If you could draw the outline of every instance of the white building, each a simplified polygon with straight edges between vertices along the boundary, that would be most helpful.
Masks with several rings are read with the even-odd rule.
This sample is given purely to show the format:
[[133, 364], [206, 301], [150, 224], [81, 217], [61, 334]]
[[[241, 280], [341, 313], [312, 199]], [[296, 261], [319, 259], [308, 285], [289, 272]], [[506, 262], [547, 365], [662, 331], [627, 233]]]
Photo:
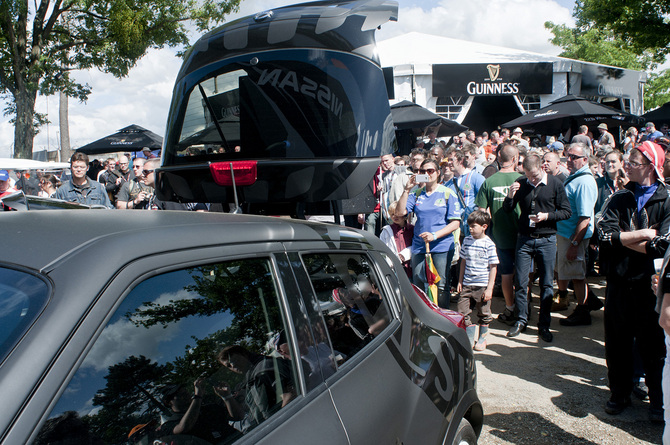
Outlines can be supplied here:
[[379, 56], [387, 76], [392, 76], [393, 91], [389, 95], [395, 101], [410, 100], [448, 118], [463, 124], [478, 132], [495, 130], [500, 124], [545, 106], [555, 99], [570, 94], [585, 97], [637, 115], [643, 112], [643, 93], [647, 73], [525, 51], [413, 32], [378, 42]]

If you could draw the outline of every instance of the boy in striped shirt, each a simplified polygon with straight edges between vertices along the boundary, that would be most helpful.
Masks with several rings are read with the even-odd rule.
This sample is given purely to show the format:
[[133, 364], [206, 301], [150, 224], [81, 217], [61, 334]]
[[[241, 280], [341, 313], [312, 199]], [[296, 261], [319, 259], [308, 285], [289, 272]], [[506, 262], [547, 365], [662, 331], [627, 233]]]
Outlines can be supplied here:
[[[460, 253], [461, 261], [459, 279], [457, 289], [460, 295], [457, 305], [458, 312], [464, 315], [467, 334], [476, 351], [482, 351], [486, 349], [487, 343], [488, 326], [493, 319], [491, 311], [491, 302], [498, 261], [495, 243], [484, 233], [491, 223], [491, 217], [487, 212], [477, 209], [468, 216], [467, 223], [471, 233], [463, 241]], [[479, 336], [475, 344], [476, 325], [472, 324], [471, 313], [476, 307], [479, 320]]]

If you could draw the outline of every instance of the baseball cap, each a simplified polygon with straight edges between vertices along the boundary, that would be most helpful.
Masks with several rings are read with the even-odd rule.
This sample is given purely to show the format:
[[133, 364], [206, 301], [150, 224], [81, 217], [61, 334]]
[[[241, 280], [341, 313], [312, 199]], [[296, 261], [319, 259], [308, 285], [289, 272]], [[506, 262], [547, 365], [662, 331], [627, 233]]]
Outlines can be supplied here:
[[663, 173], [663, 167], [665, 160], [665, 154], [663, 149], [660, 145], [650, 141], [646, 141], [634, 148], [640, 151], [643, 156], [649, 160], [654, 167], [656, 173], [659, 180], [663, 181], [664, 178]]
[[564, 150], [564, 144], [559, 141], [555, 141], [546, 147], [552, 151], [555, 151]]
[[7, 170], [0, 170], [0, 181], [8, 181], [9, 179], [9, 174]]
[[512, 133], [523, 133], [523, 130], [519, 127], [518, 127], [514, 129]]

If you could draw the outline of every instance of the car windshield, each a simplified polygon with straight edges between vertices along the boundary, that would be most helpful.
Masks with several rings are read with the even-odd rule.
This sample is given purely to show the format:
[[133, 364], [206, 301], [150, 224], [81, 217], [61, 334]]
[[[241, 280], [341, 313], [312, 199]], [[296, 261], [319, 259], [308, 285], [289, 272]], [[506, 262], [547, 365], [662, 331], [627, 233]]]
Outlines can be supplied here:
[[45, 281], [29, 273], [7, 268], [0, 267], [0, 363], [5, 359], [42, 310], [48, 299], [50, 290]]
[[174, 91], [191, 89], [183, 96], [183, 102], [173, 105], [171, 121], [177, 116], [177, 125], [170, 130], [167, 152], [168, 162], [177, 164], [193, 161], [185, 157], [195, 156], [219, 159], [347, 157], [379, 155], [380, 148], [393, 143], [393, 126], [387, 109], [380, 105], [389, 104], [384, 83], [379, 81], [379, 68], [368, 59], [349, 53], [321, 50], [302, 51], [286, 50], [252, 54], [226, 60], [199, 70], [184, 78]]

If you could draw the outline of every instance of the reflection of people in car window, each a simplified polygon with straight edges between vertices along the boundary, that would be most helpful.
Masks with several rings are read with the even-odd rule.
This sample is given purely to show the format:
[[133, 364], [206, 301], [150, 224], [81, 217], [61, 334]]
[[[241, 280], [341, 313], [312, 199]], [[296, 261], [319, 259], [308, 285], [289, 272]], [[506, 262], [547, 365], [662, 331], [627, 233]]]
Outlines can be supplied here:
[[[231, 414], [234, 420], [243, 420], [244, 432], [249, 428], [259, 424], [281, 408], [287, 405], [296, 394], [291, 368], [291, 361], [282, 358], [268, 357], [253, 353], [238, 345], [224, 347], [217, 356], [218, 361], [232, 372], [243, 375], [244, 379], [240, 389], [244, 391], [244, 408], [237, 403], [235, 398], [228, 399], [231, 403]], [[232, 395], [229, 387], [225, 384], [215, 389], [217, 394], [225, 399]]]
[[[218, 443], [237, 432], [227, 423], [231, 416], [224, 407], [214, 404], [202, 404], [204, 378], [199, 378], [194, 383], [194, 392], [192, 396], [183, 385], [169, 385], [163, 391], [162, 403], [174, 413], [162, 423], [158, 430], [158, 437], [177, 435], [188, 435], [197, 437], [209, 443]], [[180, 443], [178, 437], [174, 443]]]
[[365, 275], [362, 274], [357, 277], [356, 282], [350, 289], [339, 288], [333, 295], [343, 303], [348, 309], [349, 321], [349, 325], [360, 338], [369, 341], [381, 332], [387, 324], [387, 316], [377, 287], [369, 281]]

